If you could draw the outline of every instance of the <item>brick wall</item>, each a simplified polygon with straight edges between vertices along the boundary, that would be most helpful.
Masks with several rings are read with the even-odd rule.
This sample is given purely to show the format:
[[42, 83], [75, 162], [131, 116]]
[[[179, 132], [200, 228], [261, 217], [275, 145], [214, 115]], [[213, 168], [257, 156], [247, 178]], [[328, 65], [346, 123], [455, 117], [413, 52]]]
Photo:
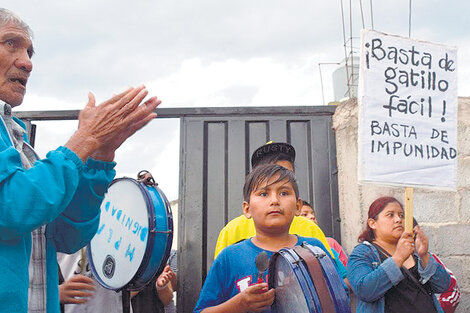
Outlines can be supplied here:
[[[470, 312], [470, 97], [459, 98], [458, 145], [458, 186], [456, 192], [447, 192], [416, 188], [414, 190], [414, 215], [428, 236], [430, 243], [430, 250], [438, 255], [443, 261], [456, 275], [462, 294], [461, 302], [456, 312]], [[340, 212], [342, 223], [342, 243], [348, 254], [357, 243], [357, 238], [365, 225], [367, 218], [367, 211], [370, 203], [378, 197], [385, 195], [391, 195], [404, 202], [404, 188], [379, 186], [372, 184], [359, 185], [357, 179], [357, 131], [358, 111], [356, 99], [351, 99], [338, 105], [336, 112], [333, 118], [333, 124], [336, 134]]]

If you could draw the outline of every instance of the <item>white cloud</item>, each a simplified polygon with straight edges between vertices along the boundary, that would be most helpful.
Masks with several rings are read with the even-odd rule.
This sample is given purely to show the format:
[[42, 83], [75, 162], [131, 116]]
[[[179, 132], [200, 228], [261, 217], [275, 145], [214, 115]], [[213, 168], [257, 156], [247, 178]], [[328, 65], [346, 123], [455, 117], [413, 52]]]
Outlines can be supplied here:
[[[162, 107], [255, 106], [277, 105], [323, 105], [318, 63], [341, 61], [344, 57], [340, 4], [335, 2], [303, 0], [293, 1], [266, 0], [254, 1], [247, 0], [231, 1], [204, 0], [192, 1], [128, 1], [118, 0], [61, 2], [50, 0], [38, 2], [4, 0], [2, 5], [13, 10], [25, 19], [33, 28], [37, 53], [34, 58], [34, 70], [28, 85], [28, 92], [23, 105], [16, 110], [62, 110], [81, 109], [87, 101], [87, 91], [93, 91], [99, 102], [130, 85], [145, 83], [151, 92], [163, 100]], [[150, 169], [171, 199], [177, 197], [178, 182], [179, 130], [177, 121], [157, 119], [123, 145], [116, 156], [118, 176], [133, 176], [142, 168]], [[412, 37], [440, 43], [459, 46], [459, 95], [470, 95], [470, 44], [467, 28], [469, 1], [436, 1], [418, 0], [413, 2]], [[374, 25], [377, 30], [403, 35], [408, 33], [408, 4], [390, 1], [374, 6]], [[77, 126], [77, 122], [38, 122], [37, 147], [41, 154], [66, 142]], [[322, 67], [325, 102], [332, 101], [331, 75], [336, 65], [326, 65]], [[357, 36], [362, 25], [359, 5], [354, 2], [353, 36]], [[371, 28], [369, 4], [363, 1], [365, 26]], [[346, 31], [349, 37], [349, 31], [347, 22]]]
[[179, 121], [175, 119], [159, 119], [157, 118], [123, 144], [116, 154], [115, 160], [117, 164], [116, 168], [117, 176], [121, 177], [125, 176], [135, 178], [138, 172], [144, 169], [150, 171], [162, 190], [170, 201], [178, 198], [179, 176]]
[[[151, 92], [163, 99], [162, 107], [200, 107], [223, 106], [269, 106], [292, 105], [321, 105], [321, 90], [317, 64], [321, 56], [313, 55], [301, 62], [294, 64], [286, 64], [272, 58], [254, 58], [243, 61], [232, 59], [210, 63], [205, 66], [200, 59], [193, 59], [185, 60], [178, 71], [167, 77], [148, 83], [147, 86]], [[327, 76], [325, 83], [331, 84], [331, 76]]]
[[[163, 119], [157, 118], [125, 142], [116, 153], [115, 160], [117, 162], [116, 171], [116, 177], [129, 177], [136, 178], [137, 173], [144, 168], [152, 173], [159, 185], [170, 201], [178, 198], [179, 170], [179, 120], [175, 119]], [[46, 156], [47, 152], [65, 144], [79, 126], [77, 121], [40, 121], [33, 123], [37, 125], [36, 142], [35, 149], [41, 158]]]

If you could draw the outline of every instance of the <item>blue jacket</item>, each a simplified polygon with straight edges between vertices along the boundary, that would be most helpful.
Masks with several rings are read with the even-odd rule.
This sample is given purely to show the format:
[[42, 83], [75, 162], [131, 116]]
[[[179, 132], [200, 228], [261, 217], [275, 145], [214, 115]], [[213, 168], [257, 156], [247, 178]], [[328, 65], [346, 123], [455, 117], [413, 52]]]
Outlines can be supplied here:
[[[366, 241], [355, 247], [349, 257], [347, 267], [349, 281], [358, 300], [356, 313], [384, 313], [385, 301], [384, 295], [388, 290], [399, 283], [404, 277], [399, 268], [392, 258], [388, 258], [382, 264], [380, 261], [379, 253], [373, 245]], [[423, 269], [418, 261], [418, 270], [423, 284], [430, 280], [432, 290], [436, 293], [446, 291], [450, 283], [450, 277], [442, 265], [436, 262], [434, 258], [430, 257], [427, 266]], [[443, 312], [436, 297], [432, 297], [438, 312]]]
[[[0, 313], [27, 312], [27, 308], [29, 277], [28, 272], [31, 250], [31, 231], [46, 223], [47, 293], [47, 313], [59, 313], [58, 284], [58, 273], [56, 252], [73, 253], [88, 243], [94, 235], [98, 226], [101, 202], [108, 185], [114, 177], [114, 162], [103, 162], [90, 159], [84, 165], [75, 153], [65, 147], [61, 147], [48, 153], [46, 158], [37, 161], [31, 169], [23, 169], [20, 154], [13, 146], [3, 120], [0, 115], [0, 269], [2, 270], [0, 288]], [[23, 126], [18, 119], [14, 119]]]

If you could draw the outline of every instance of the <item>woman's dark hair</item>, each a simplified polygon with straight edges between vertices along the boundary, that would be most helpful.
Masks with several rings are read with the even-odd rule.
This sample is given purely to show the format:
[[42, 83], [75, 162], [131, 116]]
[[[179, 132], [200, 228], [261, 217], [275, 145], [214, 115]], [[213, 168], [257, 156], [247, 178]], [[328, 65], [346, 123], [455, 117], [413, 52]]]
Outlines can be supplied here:
[[244, 201], [249, 202], [251, 192], [257, 189], [261, 184], [265, 184], [267, 188], [268, 181], [272, 178], [278, 175], [275, 181], [271, 182], [270, 186], [271, 185], [281, 181], [287, 180], [291, 183], [295, 193], [296, 199], [298, 199], [299, 195], [298, 186], [293, 172], [281, 166], [274, 164], [262, 164], [257, 166], [250, 172], [246, 178], [245, 184], [243, 189]]
[[[402, 205], [396, 198], [388, 196], [384, 196], [386, 197], [381, 197], [377, 199], [370, 205], [368, 213], [368, 219], [371, 218], [376, 220], [378, 216], [388, 204], [397, 202], [402, 207]], [[372, 242], [375, 238], [373, 230], [366, 221], [366, 227], [364, 231], [360, 235], [358, 238], [359, 242], [367, 241]]]

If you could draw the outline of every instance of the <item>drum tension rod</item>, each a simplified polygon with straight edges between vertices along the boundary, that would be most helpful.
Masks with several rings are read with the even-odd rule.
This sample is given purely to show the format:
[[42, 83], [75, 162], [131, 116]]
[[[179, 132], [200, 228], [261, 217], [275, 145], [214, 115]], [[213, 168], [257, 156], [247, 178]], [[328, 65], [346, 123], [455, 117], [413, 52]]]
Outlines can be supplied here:
[[165, 231], [150, 230], [151, 233], [160, 233], [167, 234], [171, 234], [172, 232], [171, 230]]

